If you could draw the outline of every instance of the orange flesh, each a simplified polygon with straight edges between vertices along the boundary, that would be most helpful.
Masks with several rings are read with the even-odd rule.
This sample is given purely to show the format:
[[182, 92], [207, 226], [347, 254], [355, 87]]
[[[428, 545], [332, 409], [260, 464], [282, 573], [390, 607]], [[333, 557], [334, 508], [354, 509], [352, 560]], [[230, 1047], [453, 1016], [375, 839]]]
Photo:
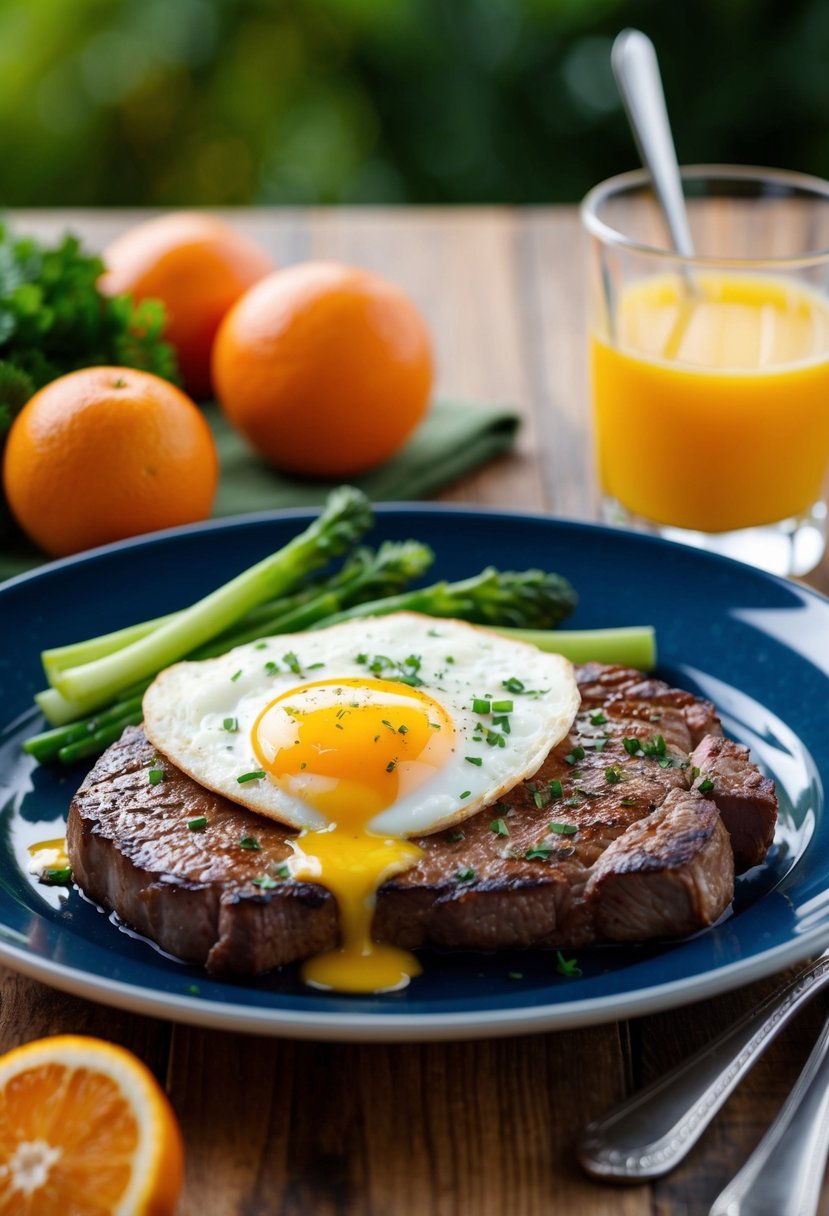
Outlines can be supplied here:
[[[123, 1196], [130, 1181], [133, 1157], [139, 1141], [138, 1122], [114, 1082], [104, 1074], [50, 1063], [18, 1074], [0, 1092], [0, 1159], [7, 1168], [0, 1173], [0, 1216], [64, 1216], [70, 1207], [74, 1216], [106, 1216]], [[32, 1189], [41, 1160], [45, 1168], [42, 1185]]]
[[600, 476], [604, 491], [636, 514], [659, 523], [713, 532], [766, 524], [798, 515], [819, 500], [829, 454], [829, 303], [792, 280], [710, 273], [694, 277], [693, 293], [679, 277], [652, 278], [628, 288], [618, 305], [616, 346], [594, 336], [591, 353]]
[[379, 992], [400, 988], [421, 969], [411, 953], [373, 941], [371, 929], [377, 890], [384, 880], [415, 865], [423, 853], [419, 846], [397, 836], [372, 832], [368, 825], [381, 812], [419, 788], [443, 766], [453, 747], [454, 729], [444, 709], [428, 695], [400, 683], [378, 679], [345, 679], [314, 682], [283, 694], [263, 709], [252, 730], [252, 744], [260, 765], [282, 789], [319, 811], [326, 821], [325, 827], [303, 831], [294, 842], [293, 877], [319, 882], [335, 895], [340, 912], [341, 944], [338, 949], [310, 959], [303, 967], [303, 979], [316, 986], [351, 992]]

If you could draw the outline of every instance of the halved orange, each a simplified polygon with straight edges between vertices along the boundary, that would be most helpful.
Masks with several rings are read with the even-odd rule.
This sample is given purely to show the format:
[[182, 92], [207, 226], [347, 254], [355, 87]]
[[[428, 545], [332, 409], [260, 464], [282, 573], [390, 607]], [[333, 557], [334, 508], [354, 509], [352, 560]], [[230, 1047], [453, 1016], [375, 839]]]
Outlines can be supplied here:
[[183, 1151], [180, 1131], [169, 1102], [150, 1071], [131, 1052], [99, 1039], [68, 1035], [42, 1039], [17, 1048], [0, 1058], [0, 1216], [172, 1216], [181, 1190], [183, 1171]]

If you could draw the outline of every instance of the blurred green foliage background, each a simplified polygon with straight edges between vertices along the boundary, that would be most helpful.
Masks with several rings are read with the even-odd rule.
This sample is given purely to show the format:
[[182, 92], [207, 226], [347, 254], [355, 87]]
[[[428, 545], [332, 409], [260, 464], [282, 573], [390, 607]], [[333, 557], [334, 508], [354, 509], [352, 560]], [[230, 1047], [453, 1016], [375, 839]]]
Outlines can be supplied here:
[[681, 160], [775, 164], [829, 176], [829, 4], [822, 0], [0, 0], [0, 201], [3, 205], [142, 204], [551, 202], [576, 200], [596, 181], [637, 161], [610, 74], [609, 51], [614, 33], [629, 24], [646, 30], [657, 44]]

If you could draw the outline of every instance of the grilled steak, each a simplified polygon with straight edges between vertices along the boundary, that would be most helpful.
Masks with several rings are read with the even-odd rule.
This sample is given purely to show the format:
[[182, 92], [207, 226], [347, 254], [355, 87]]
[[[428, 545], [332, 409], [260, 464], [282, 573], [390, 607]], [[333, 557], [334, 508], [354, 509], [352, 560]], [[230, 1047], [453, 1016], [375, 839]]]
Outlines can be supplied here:
[[[734, 872], [761, 861], [771, 841], [777, 811], [773, 785], [749, 762], [747, 750], [723, 738], [713, 705], [628, 669], [588, 664], [577, 670], [583, 704], [569, 736], [549, 754], [538, 774], [514, 788], [509, 796], [456, 828], [419, 839], [425, 854], [416, 867], [386, 882], [378, 893], [373, 935], [408, 948], [430, 944], [465, 949], [542, 946], [567, 947], [688, 934], [717, 920], [732, 899]], [[67, 843], [76, 880], [87, 894], [167, 950], [219, 974], [254, 974], [337, 945], [336, 901], [322, 886], [285, 878], [291, 831], [206, 790], [162, 758], [165, 780], [152, 786], [146, 774], [159, 758], [139, 727], [130, 729], [102, 756], [71, 803]], [[201, 831], [187, 823], [202, 816], [208, 821]]]

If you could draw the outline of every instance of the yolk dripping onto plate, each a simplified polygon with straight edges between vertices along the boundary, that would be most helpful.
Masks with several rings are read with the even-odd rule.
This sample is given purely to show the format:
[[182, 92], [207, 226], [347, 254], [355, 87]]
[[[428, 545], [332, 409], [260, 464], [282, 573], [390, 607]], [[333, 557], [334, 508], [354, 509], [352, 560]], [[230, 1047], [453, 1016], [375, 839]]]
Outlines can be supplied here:
[[303, 965], [303, 980], [316, 986], [354, 992], [380, 992], [402, 987], [421, 970], [417, 960], [408, 951], [373, 941], [371, 931], [377, 889], [388, 878], [414, 866], [423, 854], [418, 846], [401, 837], [371, 832], [367, 826], [376, 816], [416, 790], [444, 766], [454, 748], [454, 726], [440, 703], [417, 689], [387, 680], [351, 678], [308, 683], [282, 694], [262, 710], [252, 729], [252, 746], [261, 766], [282, 789], [316, 809], [327, 822], [323, 828], [305, 830], [292, 842], [296, 855], [292, 868], [293, 876], [321, 883], [335, 895], [340, 913], [341, 947], [313, 958]]

